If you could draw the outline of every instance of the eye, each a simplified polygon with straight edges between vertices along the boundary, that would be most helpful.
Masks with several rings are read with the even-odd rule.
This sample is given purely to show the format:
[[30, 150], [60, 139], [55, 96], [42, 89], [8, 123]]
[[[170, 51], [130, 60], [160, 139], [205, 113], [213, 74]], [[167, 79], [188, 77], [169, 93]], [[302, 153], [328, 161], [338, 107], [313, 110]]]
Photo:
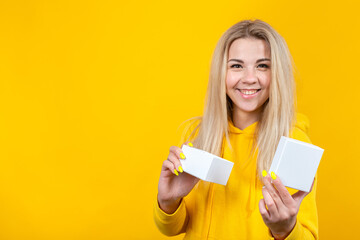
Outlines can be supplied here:
[[268, 68], [270, 67], [266, 64], [259, 64], [258, 67], [261, 68]]
[[229, 67], [233, 68], [241, 68], [243, 67], [239, 64], [234, 64]]

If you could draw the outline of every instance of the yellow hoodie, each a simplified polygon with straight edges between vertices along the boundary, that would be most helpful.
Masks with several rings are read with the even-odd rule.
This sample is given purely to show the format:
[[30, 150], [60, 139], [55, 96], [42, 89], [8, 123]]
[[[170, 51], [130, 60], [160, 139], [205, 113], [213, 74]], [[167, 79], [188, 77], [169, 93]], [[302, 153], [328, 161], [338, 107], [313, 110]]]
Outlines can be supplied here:
[[[259, 179], [256, 178], [256, 158], [248, 158], [253, 141], [253, 137], [257, 121], [243, 130], [237, 128], [231, 123], [229, 123], [230, 139], [233, 151], [225, 144], [222, 157], [235, 163], [231, 174], [226, 186], [212, 183], [200, 180], [190, 193], [183, 198], [177, 210], [172, 214], [168, 214], [160, 209], [156, 197], [154, 203], [154, 216], [155, 224], [162, 233], [169, 236], [177, 235], [181, 233], [186, 233], [184, 239], [195, 240], [195, 239], [238, 240], [255, 240], [274, 239], [269, 230], [263, 221], [258, 206], [259, 202], [262, 197], [262, 185]], [[318, 220], [316, 203], [315, 199], [317, 180], [317, 176], [312, 190], [302, 201], [297, 217], [297, 222], [294, 228], [286, 240], [309, 240], [318, 239]], [[295, 127], [292, 132], [291, 137], [298, 140], [311, 143], [309, 137], [307, 136], [309, 124], [308, 119], [303, 115], [297, 113], [297, 121]], [[291, 195], [298, 190], [288, 188]]]

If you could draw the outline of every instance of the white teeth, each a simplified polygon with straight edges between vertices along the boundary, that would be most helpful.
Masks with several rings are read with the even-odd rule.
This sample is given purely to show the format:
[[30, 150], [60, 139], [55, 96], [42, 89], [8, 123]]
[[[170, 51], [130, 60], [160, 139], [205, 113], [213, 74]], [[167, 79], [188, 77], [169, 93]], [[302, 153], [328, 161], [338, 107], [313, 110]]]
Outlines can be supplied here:
[[250, 95], [254, 94], [259, 90], [240, 90], [241, 92], [242, 93], [246, 95]]

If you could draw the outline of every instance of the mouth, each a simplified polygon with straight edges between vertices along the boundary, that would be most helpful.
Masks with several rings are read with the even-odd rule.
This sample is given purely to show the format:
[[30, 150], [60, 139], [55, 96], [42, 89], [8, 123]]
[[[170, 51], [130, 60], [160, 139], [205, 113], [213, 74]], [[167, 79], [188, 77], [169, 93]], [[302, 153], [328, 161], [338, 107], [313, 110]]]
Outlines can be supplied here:
[[254, 95], [260, 91], [262, 90], [260, 89], [235, 89], [237, 90], [244, 95], [249, 96]]

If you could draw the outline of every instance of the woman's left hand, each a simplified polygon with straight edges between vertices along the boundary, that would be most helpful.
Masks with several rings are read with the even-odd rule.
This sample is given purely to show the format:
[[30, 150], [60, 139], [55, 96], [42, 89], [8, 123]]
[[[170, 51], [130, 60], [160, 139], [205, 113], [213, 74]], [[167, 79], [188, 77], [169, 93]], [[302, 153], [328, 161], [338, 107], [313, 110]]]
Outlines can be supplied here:
[[308, 193], [309, 192], [299, 191], [292, 195], [288, 191], [279, 178], [273, 173], [272, 177], [274, 178], [271, 184], [271, 177], [268, 175], [263, 178], [264, 186], [262, 190], [263, 195], [264, 199], [261, 199], [259, 203], [259, 209], [263, 219], [266, 225], [267, 225], [275, 239], [280, 240], [284, 239], [290, 234], [296, 223], [297, 216], [301, 202]]

